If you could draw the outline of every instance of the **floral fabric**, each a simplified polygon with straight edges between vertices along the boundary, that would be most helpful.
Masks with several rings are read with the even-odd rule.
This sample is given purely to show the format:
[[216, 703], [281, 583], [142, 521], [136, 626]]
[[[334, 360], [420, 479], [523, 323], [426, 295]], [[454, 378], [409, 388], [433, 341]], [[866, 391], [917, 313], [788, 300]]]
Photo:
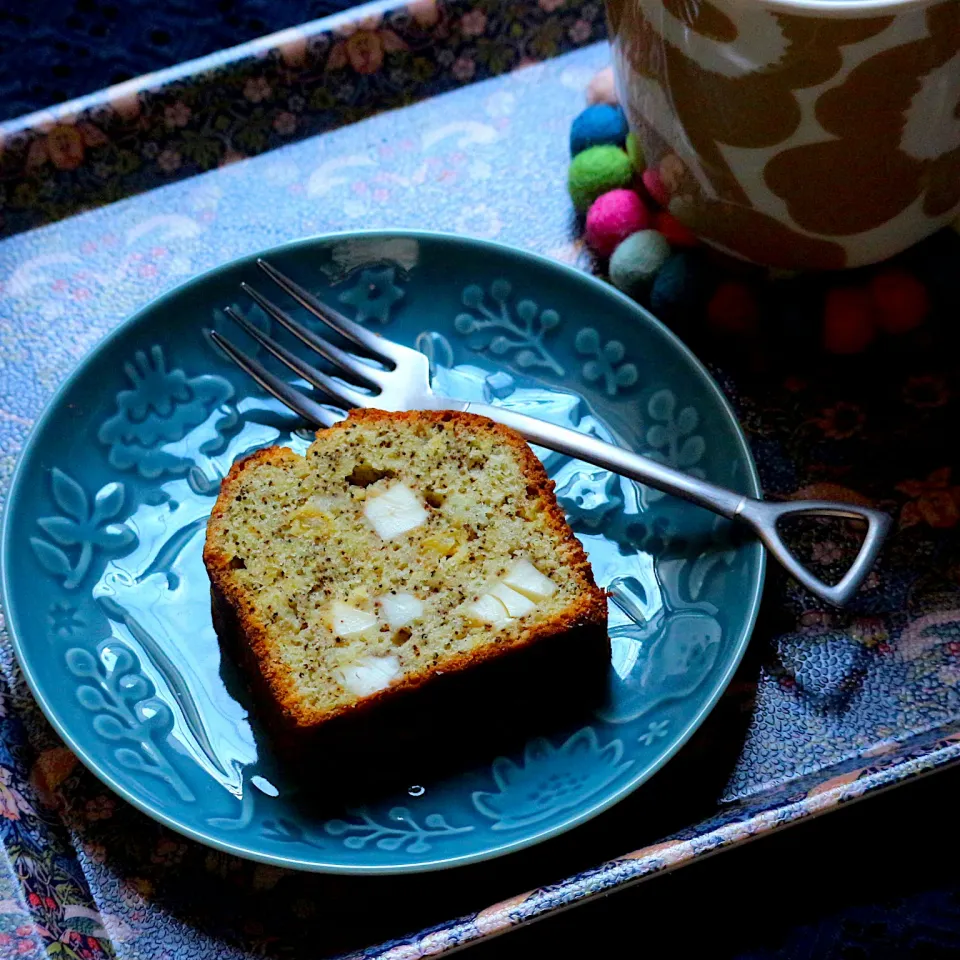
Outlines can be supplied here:
[[108, 89], [103, 93], [0, 125], [0, 236], [24, 230], [105, 203], [231, 163], [461, 86], [549, 58], [606, 37], [601, 0], [548, 0], [512, 2], [497, 0], [415, 0], [386, 9], [361, 7], [338, 19], [333, 27], [326, 20], [287, 30], [236, 49]]

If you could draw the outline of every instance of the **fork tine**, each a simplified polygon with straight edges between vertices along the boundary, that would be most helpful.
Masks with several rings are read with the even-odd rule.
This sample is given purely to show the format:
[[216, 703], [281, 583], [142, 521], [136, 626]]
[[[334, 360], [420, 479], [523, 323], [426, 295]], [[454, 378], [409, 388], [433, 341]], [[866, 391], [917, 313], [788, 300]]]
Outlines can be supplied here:
[[337, 404], [349, 407], [364, 407], [370, 404], [371, 396], [360, 392], [314, 368], [258, 329], [257, 327], [231, 307], [226, 307], [223, 312], [249, 335], [289, 368], [314, 386], [331, 396]]
[[299, 285], [259, 257], [256, 264], [282, 289], [308, 311], [340, 334], [366, 350], [376, 358], [386, 358], [397, 362], [412, 351], [374, 334], [361, 325], [349, 319], [335, 309], [323, 303]]
[[352, 375], [374, 386], [383, 386], [383, 372], [365, 363], [333, 344], [326, 341], [295, 320], [279, 307], [245, 282], [241, 282], [241, 287], [263, 310], [303, 343], [323, 356], [333, 364], [347, 371]]
[[339, 421], [342, 417], [311, 399], [292, 386], [265, 369], [261, 364], [241, 351], [230, 341], [215, 331], [210, 331], [210, 337], [227, 355], [233, 362], [264, 388], [267, 392], [304, 419], [315, 425], [328, 427]]

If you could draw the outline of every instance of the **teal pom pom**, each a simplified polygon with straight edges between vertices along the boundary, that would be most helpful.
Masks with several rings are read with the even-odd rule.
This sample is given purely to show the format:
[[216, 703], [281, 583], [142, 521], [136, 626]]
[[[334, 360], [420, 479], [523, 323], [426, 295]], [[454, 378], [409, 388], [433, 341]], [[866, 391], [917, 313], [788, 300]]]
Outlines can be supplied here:
[[657, 273], [670, 256], [670, 246], [664, 237], [655, 230], [644, 230], [631, 235], [618, 246], [610, 259], [609, 270], [611, 282], [619, 289], [630, 295], [642, 293], [649, 285]]
[[627, 138], [628, 128], [626, 119], [621, 107], [605, 104], [596, 104], [587, 108], [577, 116], [572, 125], [570, 135], [570, 149], [572, 157], [591, 147], [601, 145], [623, 146]]
[[672, 254], [664, 263], [656, 275], [650, 293], [649, 303], [651, 311], [660, 319], [670, 323], [691, 315], [701, 307], [705, 300], [708, 280], [707, 267], [701, 253], [684, 251]]
[[596, 146], [579, 153], [572, 161], [568, 176], [568, 189], [575, 208], [579, 212], [585, 212], [597, 197], [612, 190], [629, 186], [633, 179], [633, 170], [627, 154], [616, 146]]

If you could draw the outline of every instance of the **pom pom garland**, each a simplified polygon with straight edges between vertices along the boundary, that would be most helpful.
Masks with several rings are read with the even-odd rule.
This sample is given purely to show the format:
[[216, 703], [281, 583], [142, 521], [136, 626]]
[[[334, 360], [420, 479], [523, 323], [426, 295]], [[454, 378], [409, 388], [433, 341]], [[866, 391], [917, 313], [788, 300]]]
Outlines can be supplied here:
[[653, 201], [661, 207], [666, 207], [669, 205], [670, 197], [661, 177], [659, 171], [651, 167], [644, 171], [641, 178], [644, 187]]
[[842, 355], [859, 354], [870, 345], [876, 336], [872, 301], [866, 290], [850, 287], [837, 287], [827, 292], [824, 308], [822, 345], [827, 352]]
[[887, 270], [874, 276], [869, 285], [869, 291], [878, 326], [885, 332], [892, 335], [907, 333], [922, 324], [930, 309], [930, 300], [925, 286], [913, 275], [903, 270]]
[[670, 247], [662, 235], [653, 230], [641, 230], [625, 239], [616, 249], [611, 258], [609, 268], [611, 282], [621, 290], [631, 295], [643, 292], [649, 285], [658, 271], [670, 256]]
[[588, 107], [575, 118], [570, 133], [570, 151], [572, 157], [591, 147], [605, 145], [624, 147], [628, 132], [627, 121], [620, 107], [606, 104], [596, 104]]
[[[902, 337], [918, 329], [932, 315], [954, 314], [960, 306], [960, 284], [955, 267], [960, 253], [960, 220], [898, 256], [893, 263], [836, 279], [761, 269], [708, 246], [700, 248], [698, 236], [669, 210], [670, 202], [697, 190], [683, 161], [673, 151], [647, 158], [617, 102], [613, 73], [608, 69], [596, 74], [587, 91], [588, 107], [575, 119], [570, 132], [571, 165], [567, 184], [576, 211], [585, 215], [585, 243], [600, 257], [609, 257], [609, 281], [629, 295], [643, 299], [661, 319], [686, 325], [697, 316], [703, 316], [710, 331], [742, 340], [757, 337], [795, 359], [810, 356], [817, 348], [838, 357], [858, 354], [869, 348], [879, 336]], [[737, 352], [760, 356], [750, 343], [739, 343]]]
[[630, 235], [647, 228], [650, 220], [648, 212], [641, 199], [635, 191], [624, 189], [617, 189], [601, 195], [592, 205], [587, 214], [585, 228], [585, 238], [588, 245], [601, 256], [608, 256], [613, 253], [617, 246]]
[[596, 74], [588, 85], [586, 97], [588, 104], [601, 104], [618, 105], [618, 99], [615, 87], [615, 80], [612, 68], [607, 67]]
[[589, 148], [575, 156], [570, 167], [568, 177], [568, 189], [575, 208], [580, 213], [584, 213], [599, 196], [612, 190], [629, 186], [633, 179], [633, 171], [627, 154], [616, 146], [602, 145]]
[[643, 151], [635, 134], [629, 133], [626, 138], [625, 144], [625, 148], [633, 168], [638, 174], [642, 172], [645, 164]]
[[653, 227], [664, 236], [672, 247], [685, 248], [695, 247], [699, 244], [699, 240], [692, 231], [666, 210], [660, 210], [655, 214]]
[[703, 258], [698, 252], [678, 251], [670, 255], [657, 272], [650, 291], [649, 304], [655, 315], [667, 322], [689, 319], [696, 310], [701, 307], [705, 297], [708, 278]]

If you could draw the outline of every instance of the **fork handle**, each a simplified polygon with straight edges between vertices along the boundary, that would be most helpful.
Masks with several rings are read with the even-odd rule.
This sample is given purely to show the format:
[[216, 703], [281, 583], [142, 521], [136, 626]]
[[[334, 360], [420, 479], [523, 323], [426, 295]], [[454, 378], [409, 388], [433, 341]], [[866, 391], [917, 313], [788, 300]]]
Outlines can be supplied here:
[[[823, 501], [766, 502], [696, 478], [644, 456], [588, 435], [497, 406], [469, 402], [459, 409], [487, 417], [516, 430], [529, 442], [592, 464], [686, 500], [729, 519], [743, 522], [754, 531], [768, 550], [786, 570], [815, 595], [836, 606], [842, 606], [854, 596], [876, 560], [891, 523], [889, 516], [879, 511], [846, 503]], [[831, 585], [818, 578], [796, 558], [781, 538], [777, 528], [779, 522], [788, 515], [820, 516], [865, 520], [867, 532], [857, 557], [838, 583]]]

